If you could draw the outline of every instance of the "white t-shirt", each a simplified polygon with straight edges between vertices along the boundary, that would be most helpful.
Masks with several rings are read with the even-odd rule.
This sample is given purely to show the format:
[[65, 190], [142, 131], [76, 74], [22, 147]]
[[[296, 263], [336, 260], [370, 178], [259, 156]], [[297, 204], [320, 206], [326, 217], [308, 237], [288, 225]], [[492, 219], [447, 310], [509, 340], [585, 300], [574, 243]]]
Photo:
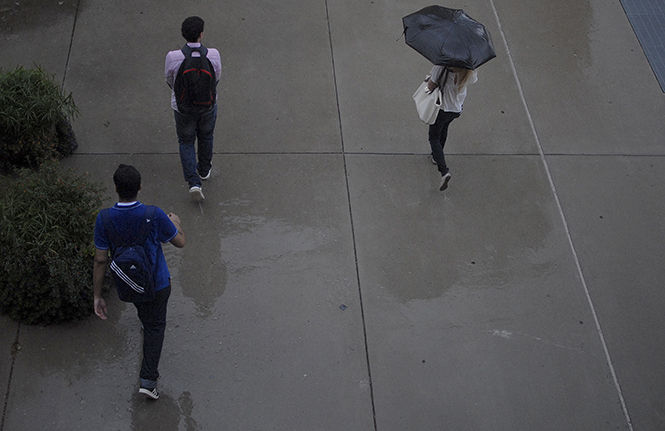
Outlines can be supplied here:
[[[441, 107], [441, 109], [447, 112], [462, 112], [463, 108], [463, 104], [465, 100], [467, 92], [467, 86], [474, 83], [478, 80], [476, 71], [471, 71], [471, 75], [463, 88], [459, 88], [456, 80], [460, 78], [458, 74], [448, 70], [445, 80], [445, 83], [441, 89], [443, 100]], [[439, 83], [444, 80], [446, 74], [446, 70], [444, 66], [434, 66], [431, 72], [431, 80]]]

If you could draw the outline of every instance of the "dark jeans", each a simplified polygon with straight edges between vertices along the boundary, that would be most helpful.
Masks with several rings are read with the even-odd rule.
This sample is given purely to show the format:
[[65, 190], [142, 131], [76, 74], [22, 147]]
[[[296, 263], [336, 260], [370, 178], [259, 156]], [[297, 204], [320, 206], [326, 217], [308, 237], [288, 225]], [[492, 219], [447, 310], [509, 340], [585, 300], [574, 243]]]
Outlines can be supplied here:
[[[174, 110], [176, 130], [179, 143], [179, 152], [185, 181], [189, 184], [189, 187], [201, 185], [200, 175], [206, 175], [211, 167], [211, 161], [213, 153], [213, 136], [217, 114], [217, 104], [211, 110], [200, 114], [183, 114]], [[194, 143], [198, 138], [198, 164], [197, 161], [197, 151], [195, 150]]]
[[143, 326], [143, 357], [140, 374], [141, 382], [142, 386], [150, 389], [154, 387], [159, 376], [158, 367], [163, 344], [166, 321], [166, 317], [167, 305], [171, 290], [170, 284], [169, 286], [156, 292], [154, 301], [143, 303], [134, 303], [138, 313], [138, 316]]
[[429, 126], [429, 142], [431, 147], [432, 155], [440, 173], [444, 176], [449, 170], [446, 164], [443, 150], [446, 142], [449, 124], [455, 119], [459, 117], [461, 113], [449, 112], [440, 110], [436, 120], [434, 124]]

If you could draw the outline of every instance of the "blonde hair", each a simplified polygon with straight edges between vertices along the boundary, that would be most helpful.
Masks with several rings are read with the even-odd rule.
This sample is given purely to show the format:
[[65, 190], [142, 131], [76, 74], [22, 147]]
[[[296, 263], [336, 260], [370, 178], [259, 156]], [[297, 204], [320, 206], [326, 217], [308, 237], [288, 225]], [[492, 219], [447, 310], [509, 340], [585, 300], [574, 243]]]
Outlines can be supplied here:
[[459, 91], [466, 86], [467, 82], [473, 75], [474, 71], [468, 69], [453, 67], [449, 68], [455, 73], [455, 82], [457, 85]]

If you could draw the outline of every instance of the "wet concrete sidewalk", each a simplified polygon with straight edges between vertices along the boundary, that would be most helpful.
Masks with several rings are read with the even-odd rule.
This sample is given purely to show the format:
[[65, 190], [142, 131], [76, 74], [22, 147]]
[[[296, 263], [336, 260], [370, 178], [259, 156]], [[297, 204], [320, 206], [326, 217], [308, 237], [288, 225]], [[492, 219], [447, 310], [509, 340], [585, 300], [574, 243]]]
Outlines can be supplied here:
[[[471, 87], [463, 115], [452, 124], [446, 149], [453, 176], [448, 192], [438, 192], [439, 175], [429, 161], [425, 127], [418, 119], [410, 96], [430, 66], [401, 40], [401, 17], [426, 5], [412, 0], [226, 1], [19, 1], [0, 0], [2, 67], [40, 63], [72, 92], [82, 114], [75, 124], [80, 150], [64, 163], [108, 186], [108, 205], [114, 202], [111, 176], [118, 163], [133, 163], [144, 175], [140, 199], [181, 215], [188, 242], [186, 249], [165, 248], [173, 280], [158, 402], [149, 402], [136, 394], [140, 351], [140, 327], [133, 308], [111, 296], [108, 322], [96, 318], [54, 327], [28, 327], [0, 317], [0, 380], [4, 407], [1, 430], [461, 430], [657, 430], [665, 428], [665, 298], [663, 198], [665, 194], [665, 99], [618, 0], [513, 1], [477, 0], [449, 3], [488, 25], [498, 56], [479, 70], [479, 82]], [[204, 184], [205, 203], [192, 204], [182, 179], [168, 90], [163, 79], [164, 54], [182, 45], [179, 29], [182, 18], [196, 14], [206, 19], [205, 44], [220, 49], [224, 66], [212, 179]]]

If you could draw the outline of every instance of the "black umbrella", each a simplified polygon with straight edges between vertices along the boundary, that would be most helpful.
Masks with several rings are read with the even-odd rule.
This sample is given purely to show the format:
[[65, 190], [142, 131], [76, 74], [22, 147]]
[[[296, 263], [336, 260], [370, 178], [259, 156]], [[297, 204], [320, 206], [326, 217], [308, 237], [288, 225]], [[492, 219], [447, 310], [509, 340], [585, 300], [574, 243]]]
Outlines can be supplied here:
[[475, 69], [496, 56], [490, 35], [484, 26], [470, 17], [462, 9], [452, 9], [440, 6], [428, 6], [403, 18], [403, 23], [406, 43], [424, 56], [434, 64], [471, 69]]

